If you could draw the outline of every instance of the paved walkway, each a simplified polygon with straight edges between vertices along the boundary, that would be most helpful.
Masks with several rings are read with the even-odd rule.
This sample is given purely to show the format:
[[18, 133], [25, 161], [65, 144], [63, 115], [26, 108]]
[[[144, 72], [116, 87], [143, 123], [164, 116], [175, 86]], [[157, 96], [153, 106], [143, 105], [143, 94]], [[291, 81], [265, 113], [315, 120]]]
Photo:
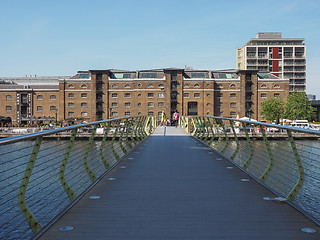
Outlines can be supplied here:
[[[295, 239], [320, 239], [320, 230], [317, 226], [286, 203], [262, 200], [264, 196], [273, 197], [273, 194], [253, 180], [244, 183], [240, 180], [248, 177], [239, 168], [228, 169], [232, 164], [225, 159], [219, 160], [220, 156], [212, 150], [186, 134], [181, 129], [172, 127], [159, 127], [151, 137], [141, 144], [86, 195], [39, 239], [159, 239], [163, 240], [172, 239], [224, 239], [228, 240]], [[299, 231], [304, 227], [311, 227], [317, 229], [317, 233], [309, 234]], [[74, 227], [73, 231], [61, 232], [57, 228], [70, 225]], [[88, 198], [97, 194], [102, 198], [94, 200]], [[113, 182], [108, 178], [116, 178]]]

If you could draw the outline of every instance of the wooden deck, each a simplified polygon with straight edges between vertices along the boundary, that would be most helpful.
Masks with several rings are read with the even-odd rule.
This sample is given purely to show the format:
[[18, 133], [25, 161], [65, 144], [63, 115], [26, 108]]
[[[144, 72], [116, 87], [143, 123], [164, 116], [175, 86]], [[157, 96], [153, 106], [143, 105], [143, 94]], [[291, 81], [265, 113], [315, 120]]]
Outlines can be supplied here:
[[[115, 168], [43, 235], [39, 239], [162, 239], [224, 239], [228, 240], [295, 239], [320, 239], [320, 228], [303, 215], [286, 203], [263, 200], [263, 197], [274, 197], [274, 195], [237, 168], [228, 169], [232, 164], [226, 160], [218, 161], [219, 155], [211, 149], [184, 133], [181, 129], [172, 127], [159, 127], [154, 134], [141, 144]], [[305, 227], [310, 227], [316, 229], [318, 233], [312, 234], [304, 233], [299, 230]], [[64, 232], [57, 230], [64, 226], [73, 226], [74, 230]], [[99, 195], [101, 199], [89, 199], [89, 196]], [[251, 179], [247, 182], [241, 182], [243, 178]]]

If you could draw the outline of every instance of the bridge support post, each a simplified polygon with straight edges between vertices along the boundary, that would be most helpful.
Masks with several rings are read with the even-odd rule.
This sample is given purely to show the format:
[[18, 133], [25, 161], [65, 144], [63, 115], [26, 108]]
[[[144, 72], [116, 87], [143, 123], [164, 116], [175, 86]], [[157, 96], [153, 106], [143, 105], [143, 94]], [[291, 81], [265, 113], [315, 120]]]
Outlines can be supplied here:
[[242, 166], [243, 168], [247, 170], [247, 169], [251, 162], [253, 157], [253, 145], [247, 130], [246, 126], [244, 122], [242, 122], [242, 126], [244, 130], [246, 137], [247, 141], [249, 145], [250, 150], [250, 154], [248, 158]]
[[208, 145], [211, 146], [212, 142], [213, 143], [215, 136], [212, 125], [210, 121], [210, 118], [209, 117], [207, 118], [208, 122], [212, 135], [211, 139], [208, 141]]
[[27, 206], [25, 200], [25, 195], [26, 191], [32, 171], [39, 151], [42, 140], [42, 136], [36, 139], [34, 147], [28, 164], [23, 178], [21, 184], [18, 195], [18, 204], [21, 211], [32, 231], [34, 233], [38, 232], [42, 227], [40, 224], [31, 212], [29, 208]]
[[218, 136], [218, 140], [216, 144], [214, 145], [214, 149], [218, 149], [216, 148], [220, 145], [221, 139], [221, 134], [218, 127], [217, 123], [215, 119], [213, 119], [214, 125], [216, 129]]
[[118, 129], [120, 125], [120, 121], [118, 119], [114, 134], [111, 141], [111, 148], [112, 152], [114, 155], [117, 161], [120, 159], [119, 155], [117, 153], [114, 148], [114, 143], [116, 139], [116, 134], [117, 136]]
[[70, 153], [76, 137], [77, 129], [73, 129], [72, 133], [67, 150], [64, 156], [64, 158], [60, 167], [59, 175], [59, 179], [62, 185], [70, 200], [72, 201], [76, 198], [76, 194], [74, 192], [71, 188], [66, 181], [64, 171], [65, 173], [65, 170]]
[[94, 138], [98, 124], [94, 125], [94, 130], [93, 128], [92, 133], [90, 137], [89, 142], [86, 149], [84, 156], [83, 163], [84, 167], [92, 182], [95, 182], [97, 179], [95, 175], [89, 167], [87, 162], [87, 158], [89, 154], [90, 150], [91, 149]]
[[221, 153], [224, 154], [229, 144], [229, 138], [228, 138], [224, 123], [223, 124], [223, 120], [220, 120], [220, 123], [222, 128], [224, 132], [226, 144], [222, 150]]
[[266, 148], [268, 153], [269, 159], [269, 163], [268, 167], [260, 178], [260, 180], [265, 183], [272, 170], [274, 165], [274, 161], [269, 141], [267, 139], [265, 132], [264, 126], [260, 125], [261, 131]]
[[230, 124], [234, 137], [237, 146], [235, 151], [230, 158], [232, 159], [230, 160], [234, 160], [239, 150], [240, 146], [240, 144], [236, 133], [233, 125], [233, 120], [229, 120]]
[[130, 129], [132, 125], [132, 121], [131, 123], [127, 118], [125, 123], [126, 129], [126, 138], [125, 136], [126, 140], [126, 144], [131, 150], [132, 146], [131, 143], [129, 141], [129, 135]]
[[136, 145], [136, 141], [135, 137], [136, 139], [137, 120], [139, 118], [135, 117], [137, 118], [132, 118], [132, 128], [130, 136], [132, 142], [134, 146]]
[[[125, 155], [127, 152], [127, 151], [123, 145], [123, 140], [122, 142], [123, 138], [122, 140], [124, 132], [124, 131], [126, 127], [125, 123], [121, 129], [121, 125], [120, 123], [119, 130], [120, 130], [119, 143], [122, 151]], [[120, 122], [121, 124], [121, 121]]]
[[105, 131], [104, 137], [103, 137], [99, 150], [100, 152], [100, 156], [104, 165], [107, 170], [110, 168], [110, 165], [104, 157], [103, 154], [103, 150], [105, 143], [107, 139], [110, 128], [110, 124], [111, 126], [110, 122], [107, 122], [107, 127]]
[[295, 157], [296, 163], [298, 167], [299, 171], [299, 179], [297, 183], [290, 193], [288, 194], [287, 199], [291, 201], [295, 201], [294, 200], [302, 186], [304, 182], [305, 175], [304, 174], [304, 169], [302, 165], [300, 157], [293, 138], [291, 130], [287, 130], [287, 134], [289, 138], [290, 143]]

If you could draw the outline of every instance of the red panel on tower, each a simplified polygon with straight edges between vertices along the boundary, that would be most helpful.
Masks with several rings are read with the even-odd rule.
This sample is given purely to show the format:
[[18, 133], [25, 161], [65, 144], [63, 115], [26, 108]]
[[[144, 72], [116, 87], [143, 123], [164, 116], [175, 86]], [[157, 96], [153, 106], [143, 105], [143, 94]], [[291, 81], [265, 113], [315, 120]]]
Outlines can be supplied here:
[[279, 48], [275, 47], [273, 49], [273, 59], [279, 59]]
[[[279, 61], [277, 60], [273, 60], [272, 62], [273, 72], [278, 72], [279, 70]], [[279, 48], [275, 47], [273, 49], [273, 59], [279, 59]], [[279, 76], [278, 73], [274, 73], [274, 75]]]

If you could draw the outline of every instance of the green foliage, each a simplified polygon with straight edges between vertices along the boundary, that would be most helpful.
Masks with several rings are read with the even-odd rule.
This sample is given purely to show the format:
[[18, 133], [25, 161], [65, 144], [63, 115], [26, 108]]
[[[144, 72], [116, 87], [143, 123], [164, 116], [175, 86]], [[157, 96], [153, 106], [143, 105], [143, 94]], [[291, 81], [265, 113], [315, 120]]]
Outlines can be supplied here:
[[279, 123], [279, 119], [284, 117], [285, 111], [285, 104], [281, 98], [270, 98], [261, 103], [261, 107], [262, 105], [262, 109], [261, 113], [264, 118], [265, 119], [272, 122], [277, 119], [277, 123]]
[[312, 114], [314, 111], [314, 109], [311, 105], [310, 101], [309, 101], [305, 92], [292, 92], [287, 99], [286, 106], [286, 115], [285, 113], [286, 118], [293, 120], [298, 119], [310, 119]]

